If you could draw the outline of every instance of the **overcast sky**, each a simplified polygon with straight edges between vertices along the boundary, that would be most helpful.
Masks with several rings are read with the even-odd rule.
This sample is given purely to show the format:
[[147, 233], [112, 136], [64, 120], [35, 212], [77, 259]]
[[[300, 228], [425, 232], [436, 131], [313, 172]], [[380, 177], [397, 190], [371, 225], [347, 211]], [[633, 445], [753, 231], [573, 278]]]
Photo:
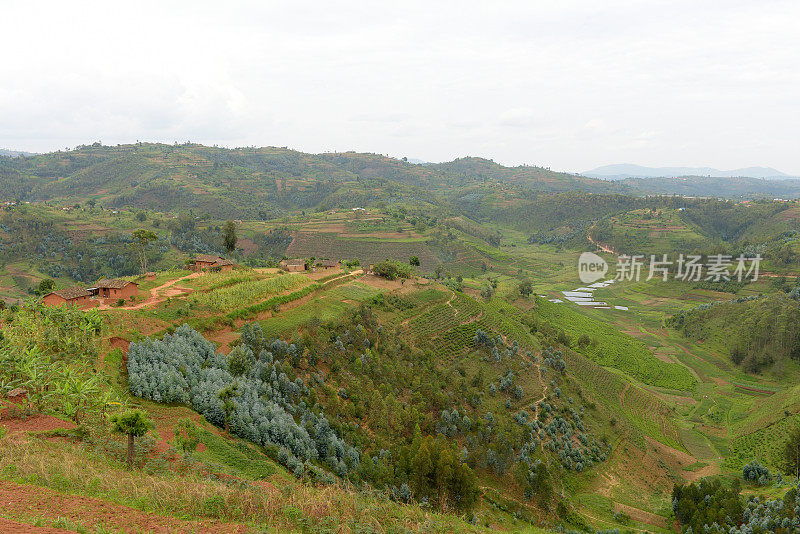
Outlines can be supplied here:
[[357, 150], [440, 162], [467, 155], [483, 156], [505, 164], [535, 163], [558, 170], [581, 171], [609, 163], [708, 166], [726, 169], [762, 164], [799, 176], [800, 108], [800, 3], [796, 1], [580, 1], [468, 2], [402, 1], [172, 2], [103, 2], [0, 1], [0, 147], [44, 152], [99, 140], [106, 144], [137, 141], [187, 141], [234, 146], [287, 146], [309, 152]]

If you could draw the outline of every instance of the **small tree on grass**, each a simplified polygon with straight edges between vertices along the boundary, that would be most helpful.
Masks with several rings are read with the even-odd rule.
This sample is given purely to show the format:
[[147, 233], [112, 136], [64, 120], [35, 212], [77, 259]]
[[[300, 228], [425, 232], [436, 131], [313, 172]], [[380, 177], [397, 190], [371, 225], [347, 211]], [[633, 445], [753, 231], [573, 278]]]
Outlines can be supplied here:
[[530, 296], [533, 292], [532, 283], [530, 279], [525, 279], [520, 282], [518, 288], [520, 295], [526, 298]]
[[409, 264], [412, 266], [420, 266], [420, 261], [418, 257], [419, 256], [411, 256], [409, 260]]
[[109, 419], [112, 426], [112, 432], [126, 435], [128, 439], [126, 460], [130, 468], [133, 464], [134, 446], [135, 438], [143, 436], [154, 427], [153, 422], [147, 418], [147, 416], [142, 410], [130, 410], [112, 415]]
[[481, 288], [480, 293], [481, 297], [487, 300], [491, 299], [493, 297], [494, 293], [494, 288], [489, 284], [484, 284]]
[[42, 296], [46, 295], [53, 291], [55, 284], [54, 279], [47, 278], [42, 280], [39, 284], [37, 291], [37, 295]]

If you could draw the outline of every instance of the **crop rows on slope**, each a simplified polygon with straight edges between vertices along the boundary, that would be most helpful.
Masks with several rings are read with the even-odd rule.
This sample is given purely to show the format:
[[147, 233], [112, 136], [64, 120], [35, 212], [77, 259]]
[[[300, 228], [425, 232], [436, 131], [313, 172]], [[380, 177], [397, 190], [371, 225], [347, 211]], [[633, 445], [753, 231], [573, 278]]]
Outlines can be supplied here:
[[729, 454], [725, 459], [724, 466], [733, 469], [738, 469], [753, 460], [757, 460], [774, 469], [779, 469], [783, 467], [783, 452], [789, 435], [800, 423], [800, 415], [796, 414], [790, 417], [786, 417], [769, 426], [760, 429], [754, 432], [736, 438], [728, 444]]
[[228, 285], [212, 291], [197, 294], [195, 298], [202, 304], [209, 306], [221, 311], [230, 311], [274, 296], [288, 290], [293, 290], [310, 283], [309, 278], [295, 273], [257, 280], [250, 280]]
[[774, 394], [769, 397], [757, 400], [755, 404], [757, 411], [749, 416], [743, 421], [735, 425], [734, 430], [734, 435], [747, 435], [758, 431], [772, 424], [785, 417], [787, 411], [792, 414], [797, 413], [800, 406], [800, 385], [799, 385]]
[[488, 302], [480, 302], [463, 293], [455, 292], [447, 300], [439, 299], [430, 299], [434, 303], [421, 310], [415, 307], [400, 313], [408, 322], [408, 333], [418, 346], [428, 348], [440, 359], [452, 359], [464, 355], [474, 348], [473, 338], [478, 329], [498, 333], [510, 343], [516, 342], [521, 346], [536, 347], [535, 341], [528, 332], [528, 327], [520, 322], [520, 312], [515, 308], [505, 305], [496, 299]]
[[386, 240], [374, 240], [338, 239], [334, 235], [319, 233], [308, 233], [300, 232], [295, 237], [286, 252], [288, 257], [309, 257], [326, 258], [334, 260], [342, 260], [359, 259], [362, 265], [374, 264], [387, 259], [395, 259], [399, 261], [407, 262], [411, 256], [417, 256], [421, 263], [422, 272], [433, 272], [441, 262], [432, 249], [423, 242], [410, 242]]
[[460, 324], [459, 319], [456, 314], [456, 310], [446, 303], [441, 303], [433, 306], [411, 320], [410, 325], [410, 334], [418, 341], [430, 340], [434, 336], [439, 335], [444, 331]]
[[316, 283], [311, 284], [291, 293], [276, 296], [256, 304], [242, 308], [236, 309], [229, 313], [228, 317], [233, 320], [240, 319], [245, 319], [269, 310], [273, 308], [301, 298], [309, 294], [321, 286]]
[[486, 314], [484, 320], [490, 329], [498, 332], [505, 336], [509, 344], [515, 341], [521, 344], [533, 344], [533, 339], [529, 332], [529, 328], [521, 322], [522, 318], [522, 312], [518, 309], [498, 299], [493, 299], [485, 304]]
[[478, 327], [483, 326], [478, 320], [483, 314], [480, 304], [473, 299], [460, 293], [454, 293], [447, 301], [434, 304], [430, 306], [409, 321], [409, 330], [412, 337], [419, 346], [428, 346], [438, 358], [450, 359], [464, 353], [465, 349], [472, 346], [472, 340]]
[[563, 329], [575, 339], [584, 334], [599, 341], [598, 346], [585, 349], [585, 355], [596, 363], [618, 369], [648, 385], [684, 391], [694, 391], [696, 382], [687, 368], [680, 364], [663, 362], [654, 356], [643, 342], [619, 331], [612, 325], [587, 316], [565, 305], [551, 303], [543, 299], [537, 299], [537, 310], [541, 318], [551, 322], [554, 327]]
[[683, 449], [680, 433], [673, 420], [669, 407], [656, 397], [632, 384], [627, 383], [624, 379], [581, 356], [567, 351], [567, 367], [580, 383], [591, 390], [599, 403], [616, 413], [625, 416], [637, 430], [657, 441], [678, 449]]

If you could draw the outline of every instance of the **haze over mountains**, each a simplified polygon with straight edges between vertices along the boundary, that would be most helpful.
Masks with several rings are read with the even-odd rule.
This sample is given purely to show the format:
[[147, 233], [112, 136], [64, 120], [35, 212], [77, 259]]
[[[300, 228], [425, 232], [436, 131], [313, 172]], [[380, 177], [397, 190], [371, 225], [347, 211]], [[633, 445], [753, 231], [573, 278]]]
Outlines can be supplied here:
[[599, 167], [580, 174], [586, 176], [614, 180], [622, 180], [627, 178], [658, 177], [701, 176], [718, 178], [733, 177], [784, 179], [793, 177], [771, 167], [749, 167], [730, 170], [721, 170], [709, 167], [648, 167], [632, 164], [613, 164]]
[[35, 153], [15, 150], [11, 150], [2, 148], [0, 148], [0, 156], [5, 156], [14, 157], [22, 155], [25, 156], [31, 156], [36, 155]]

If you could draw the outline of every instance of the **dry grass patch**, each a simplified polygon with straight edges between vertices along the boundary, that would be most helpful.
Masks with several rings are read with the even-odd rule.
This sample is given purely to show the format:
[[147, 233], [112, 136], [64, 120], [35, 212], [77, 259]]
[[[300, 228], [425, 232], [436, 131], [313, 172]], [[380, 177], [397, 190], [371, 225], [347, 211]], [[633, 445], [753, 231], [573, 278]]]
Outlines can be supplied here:
[[281, 479], [281, 486], [272, 491], [254, 483], [211, 480], [196, 470], [187, 470], [183, 475], [175, 468], [156, 473], [124, 469], [121, 464], [104, 458], [81, 443], [54, 443], [33, 438], [22, 439], [5, 437], [0, 442], [0, 477], [13, 482], [47, 487], [60, 492], [95, 497], [148, 512], [191, 519], [216, 519], [224, 522], [263, 525], [285, 530], [312, 525], [321, 531], [351, 532], [368, 530], [378, 532], [402, 530], [432, 532], [477, 531], [481, 530], [455, 517], [425, 512], [418, 507], [399, 505], [376, 493], [355, 491], [341, 486], [317, 487], [291, 480]]

